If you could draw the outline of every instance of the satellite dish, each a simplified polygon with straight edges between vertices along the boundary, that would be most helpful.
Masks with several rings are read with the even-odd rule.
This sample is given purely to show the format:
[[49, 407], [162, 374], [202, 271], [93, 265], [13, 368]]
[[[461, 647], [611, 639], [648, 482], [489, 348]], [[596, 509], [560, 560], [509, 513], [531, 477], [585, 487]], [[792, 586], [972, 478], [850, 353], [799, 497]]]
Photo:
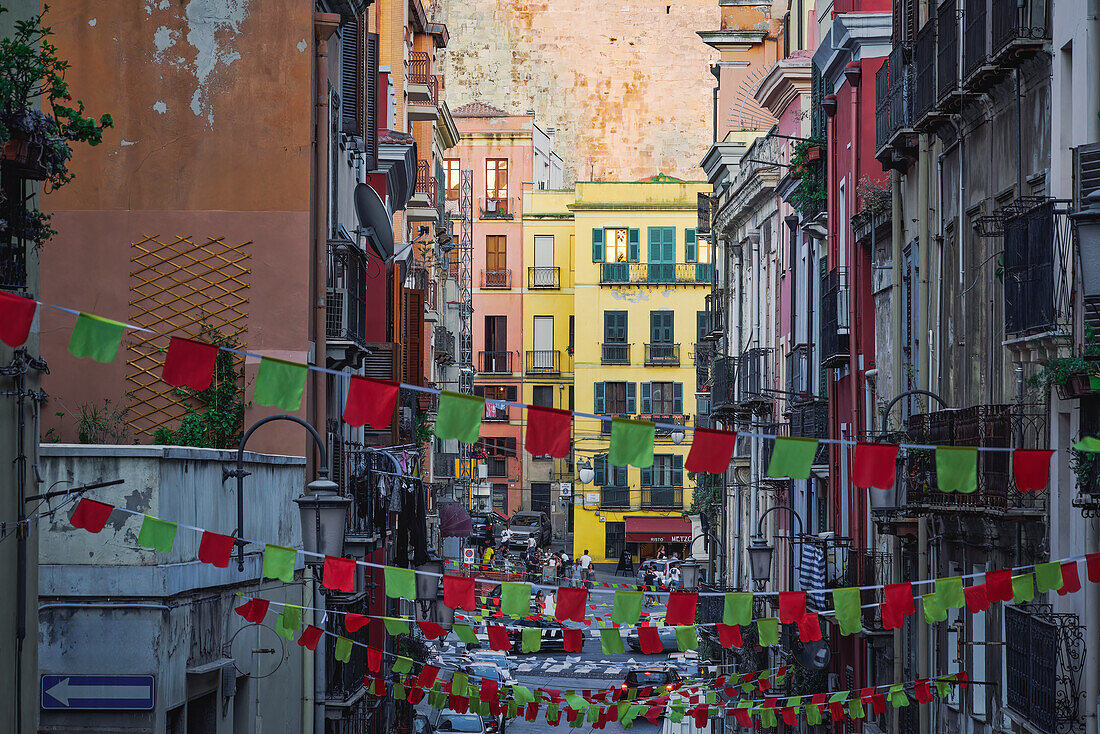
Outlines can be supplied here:
[[831, 660], [831, 651], [827, 642], [823, 639], [801, 644], [800, 649], [795, 650], [795, 659], [802, 667], [812, 671], [821, 671], [828, 667]]
[[391, 216], [378, 194], [372, 187], [364, 183], [358, 183], [355, 188], [354, 197], [356, 210], [360, 225], [360, 232], [366, 235], [374, 252], [384, 261], [388, 261], [393, 256], [395, 247]]

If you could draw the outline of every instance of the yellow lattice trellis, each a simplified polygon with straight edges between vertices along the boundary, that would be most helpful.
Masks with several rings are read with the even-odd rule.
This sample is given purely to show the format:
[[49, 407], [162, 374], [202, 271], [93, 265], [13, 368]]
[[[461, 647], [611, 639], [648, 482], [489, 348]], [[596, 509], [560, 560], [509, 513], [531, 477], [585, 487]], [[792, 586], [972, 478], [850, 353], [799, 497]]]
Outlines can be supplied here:
[[[247, 325], [249, 254], [244, 249], [251, 241], [230, 246], [221, 238], [211, 238], [197, 246], [188, 235], [162, 241], [158, 234], [132, 244], [130, 320], [159, 333], [199, 337], [204, 322], [226, 336], [241, 336]], [[131, 399], [128, 423], [135, 437], [143, 434], [150, 437], [158, 426], [173, 425], [191, 409], [160, 377], [169, 339], [165, 337], [143, 338], [139, 337], [127, 347], [127, 379]]]

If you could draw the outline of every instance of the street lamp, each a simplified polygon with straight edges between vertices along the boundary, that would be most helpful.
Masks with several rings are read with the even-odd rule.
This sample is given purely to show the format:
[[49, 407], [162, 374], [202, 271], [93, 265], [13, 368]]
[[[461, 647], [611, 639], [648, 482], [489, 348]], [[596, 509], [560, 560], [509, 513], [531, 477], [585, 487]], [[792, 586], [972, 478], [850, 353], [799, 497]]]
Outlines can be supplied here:
[[685, 434], [683, 430], [677, 429], [671, 432], [671, 439], [674, 444], [679, 444], [685, 439]]
[[1070, 215], [1075, 225], [1080, 258], [1083, 295], [1087, 298], [1100, 296], [1100, 188], [1085, 198], [1082, 210]]
[[443, 569], [443, 561], [430, 552], [428, 560], [416, 567], [415, 583], [417, 600], [421, 606], [424, 616], [428, 616], [430, 605], [437, 600]]
[[[308, 484], [304, 494], [293, 501], [298, 505], [301, 519], [303, 547], [306, 553], [335, 556], [342, 556], [346, 525], [346, 516], [351, 502], [350, 498], [338, 494], [338, 485], [327, 478], [320, 478]], [[312, 558], [313, 562], [321, 562], [319, 558]]]
[[689, 558], [682, 563], [679, 568], [681, 575], [681, 583], [684, 589], [689, 590], [695, 590], [699, 587], [700, 565], [693, 559]]
[[758, 584], [764, 584], [771, 578], [771, 572], [772, 559], [774, 552], [774, 547], [768, 543], [763, 537], [758, 536], [753, 538], [748, 551], [751, 579]]
[[591, 483], [594, 479], [595, 475], [591, 463], [588, 459], [579, 459], [577, 463], [578, 473], [578, 477], [582, 483], [587, 484]]

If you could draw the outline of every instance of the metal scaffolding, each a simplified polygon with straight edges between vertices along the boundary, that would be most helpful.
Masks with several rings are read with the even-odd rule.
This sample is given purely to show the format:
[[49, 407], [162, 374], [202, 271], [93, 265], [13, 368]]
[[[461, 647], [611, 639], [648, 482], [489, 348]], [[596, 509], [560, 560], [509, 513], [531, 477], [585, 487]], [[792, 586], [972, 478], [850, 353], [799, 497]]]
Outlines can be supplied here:
[[[460, 327], [459, 342], [459, 392], [472, 395], [474, 370], [473, 365], [472, 306], [472, 262], [473, 240], [472, 192], [473, 170], [461, 170], [459, 199], [460, 235], [458, 244], [459, 252], [459, 269], [458, 278]], [[467, 472], [464, 478], [456, 478], [456, 501], [460, 494], [464, 495], [461, 499], [468, 508], [469, 504], [471, 478]], [[459, 442], [459, 455], [463, 466], [467, 465], [472, 453], [471, 445]]]

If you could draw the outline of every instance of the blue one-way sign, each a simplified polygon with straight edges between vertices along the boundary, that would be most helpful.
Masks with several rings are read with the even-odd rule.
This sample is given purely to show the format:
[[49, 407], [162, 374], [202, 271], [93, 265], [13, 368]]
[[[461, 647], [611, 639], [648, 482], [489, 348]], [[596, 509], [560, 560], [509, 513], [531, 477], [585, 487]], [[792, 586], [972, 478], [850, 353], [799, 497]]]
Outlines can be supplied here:
[[154, 703], [154, 677], [150, 675], [41, 675], [41, 700], [43, 709], [54, 710], [100, 709], [105, 710], [152, 710]]

